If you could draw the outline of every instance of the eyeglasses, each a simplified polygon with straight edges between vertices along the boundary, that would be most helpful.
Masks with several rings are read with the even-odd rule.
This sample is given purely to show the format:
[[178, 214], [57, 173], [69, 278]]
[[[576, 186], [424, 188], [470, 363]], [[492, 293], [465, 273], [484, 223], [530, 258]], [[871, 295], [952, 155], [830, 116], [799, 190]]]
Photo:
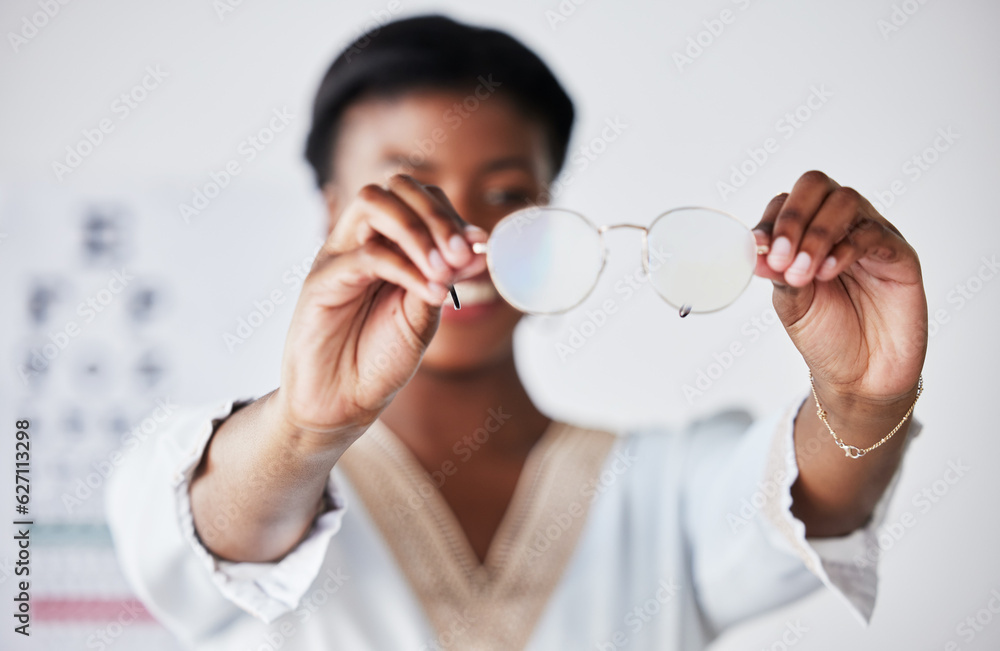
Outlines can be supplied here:
[[[767, 253], [767, 246], [758, 247], [754, 235], [742, 222], [725, 212], [705, 207], [679, 207], [661, 214], [647, 227], [631, 224], [596, 226], [581, 214], [567, 209], [531, 206], [509, 214], [496, 224], [485, 243], [474, 243], [473, 251], [487, 254], [487, 267], [493, 283], [501, 297], [520, 312], [541, 315], [561, 314], [579, 305], [592, 293], [605, 266], [607, 255], [603, 234], [615, 228], [632, 228], [642, 232], [641, 264], [655, 290], [666, 302], [679, 310], [680, 316], [717, 311], [729, 305], [743, 293], [752, 278], [758, 255]], [[452, 296], [457, 309], [460, 305], [453, 287]]]

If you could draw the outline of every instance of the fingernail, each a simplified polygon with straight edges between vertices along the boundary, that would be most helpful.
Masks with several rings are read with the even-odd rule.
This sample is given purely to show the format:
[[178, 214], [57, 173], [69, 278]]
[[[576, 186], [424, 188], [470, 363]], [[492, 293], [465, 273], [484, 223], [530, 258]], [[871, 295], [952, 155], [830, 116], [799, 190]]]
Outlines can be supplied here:
[[776, 262], [784, 261], [791, 254], [791, 245], [789, 239], [783, 236], [780, 236], [771, 243], [770, 252], [768, 260], [772, 265]]
[[428, 282], [427, 286], [434, 296], [435, 300], [442, 301], [446, 298], [449, 291], [448, 287], [440, 283], [434, 282]]
[[831, 269], [836, 265], [837, 261], [835, 257], [831, 255], [827, 257], [824, 261], [822, 265], [822, 271], [827, 271]]
[[770, 235], [761, 229], [755, 229], [751, 232], [754, 234], [757, 255], [767, 255], [770, 250], [770, 246], [768, 242], [770, 238]]
[[487, 234], [487, 231], [473, 224], [468, 224], [463, 228], [467, 234]]
[[811, 256], [806, 252], [802, 250], [796, 257], [791, 266], [787, 269], [787, 273], [791, 273], [797, 275], [804, 275], [808, 270], [811, 264]]
[[441, 255], [437, 249], [432, 249], [428, 256], [431, 267], [438, 271], [444, 271], [448, 268]]
[[448, 242], [449, 247], [453, 252], [460, 253], [468, 250], [468, 246], [465, 239], [461, 236], [457, 234], [451, 236]]

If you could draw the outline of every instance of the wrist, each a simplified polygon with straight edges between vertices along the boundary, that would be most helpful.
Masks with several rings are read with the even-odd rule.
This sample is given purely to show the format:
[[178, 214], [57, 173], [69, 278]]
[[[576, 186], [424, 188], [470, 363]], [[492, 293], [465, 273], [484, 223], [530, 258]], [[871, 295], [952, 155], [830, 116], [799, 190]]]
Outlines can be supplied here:
[[867, 394], [841, 390], [817, 378], [813, 379], [816, 396], [829, 417], [834, 418], [843, 423], [860, 423], [875, 424], [883, 422], [897, 422], [906, 414], [917, 398], [919, 380], [915, 380], [910, 388], [904, 393], [892, 396]]
[[[907, 422], [912, 414], [923, 388], [922, 376], [918, 378], [912, 401], [889, 432], [870, 445], [866, 444], [879, 435], [879, 431], [897, 418], [898, 405], [905, 404], [906, 396], [891, 400], [880, 399], [876, 401], [864, 400], [860, 402], [856, 400], [847, 401], [841, 395], [832, 412], [824, 405], [819, 395], [814, 376], [810, 370], [809, 377], [816, 408], [815, 416], [828, 430], [837, 444], [848, 457], [859, 458], [885, 443], [904, 427], [908, 427]], [[842, 433], [849, 428], [855, 436], [857, 443], [845, 442], [830, 422], [831, 416]]]
[[366, 431], [369, 425], [353, 424], [334, 429], [324, 430], [315, 430], [297, 424], [290, 416], [280, 387], [267, 396], [262, 412], [268, 424], [266, 429], [275, 444], [303, 458], [339, 456], [343, 451]]

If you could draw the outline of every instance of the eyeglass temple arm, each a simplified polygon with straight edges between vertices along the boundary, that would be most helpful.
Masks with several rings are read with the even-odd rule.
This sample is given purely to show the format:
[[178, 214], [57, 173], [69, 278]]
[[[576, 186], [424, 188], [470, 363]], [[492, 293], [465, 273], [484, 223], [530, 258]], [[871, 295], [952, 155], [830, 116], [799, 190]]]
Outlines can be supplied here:
[[[461, 310], [461, 305], [456, 291], [454, 285], [451, 285], [449, 289], [453, 302], [455, 310]], [[472, 252], [479, 254], [486, 253], [487, 247], [485, 242], [476, 242], [472, 244]]]

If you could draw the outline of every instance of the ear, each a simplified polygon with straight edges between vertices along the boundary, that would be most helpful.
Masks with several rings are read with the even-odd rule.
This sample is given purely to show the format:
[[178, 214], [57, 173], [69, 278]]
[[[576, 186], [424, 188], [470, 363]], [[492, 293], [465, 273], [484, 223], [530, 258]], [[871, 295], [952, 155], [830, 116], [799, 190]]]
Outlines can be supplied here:
[[342, 209], [343, 204], [341, 198], [341, 194], [336, 184], [329, 180], [322, 188], [322, 192], [326, 206], [327, 212], [327, 219], [326, 236], [329, 237], [338, 218]]

